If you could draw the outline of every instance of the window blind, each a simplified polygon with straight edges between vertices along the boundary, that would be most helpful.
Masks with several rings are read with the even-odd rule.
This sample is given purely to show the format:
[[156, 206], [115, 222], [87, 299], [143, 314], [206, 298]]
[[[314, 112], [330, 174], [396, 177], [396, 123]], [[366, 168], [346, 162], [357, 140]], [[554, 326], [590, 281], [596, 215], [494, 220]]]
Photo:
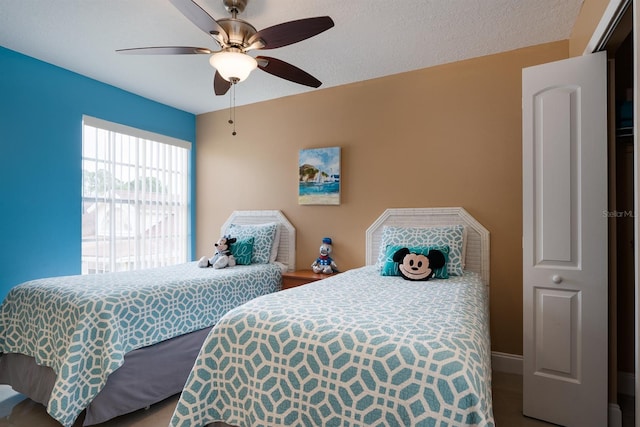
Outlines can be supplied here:
[[188, 155], [191, 146], [189, 142], [90, 117], [83, 116], [82, 183], [82, 274], [149, 268], [175, 264], [187, 261], [188, 183]]

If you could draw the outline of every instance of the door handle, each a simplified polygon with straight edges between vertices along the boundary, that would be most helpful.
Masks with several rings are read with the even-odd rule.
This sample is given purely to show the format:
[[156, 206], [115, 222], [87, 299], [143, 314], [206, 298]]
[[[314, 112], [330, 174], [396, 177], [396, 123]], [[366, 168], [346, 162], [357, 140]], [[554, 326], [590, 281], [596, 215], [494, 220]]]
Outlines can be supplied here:
[[563, 278], [561, 276], [557, 275], [553, 275], [552, 277], [552, 281], [556, 284], [560, 284], [563, 280]]

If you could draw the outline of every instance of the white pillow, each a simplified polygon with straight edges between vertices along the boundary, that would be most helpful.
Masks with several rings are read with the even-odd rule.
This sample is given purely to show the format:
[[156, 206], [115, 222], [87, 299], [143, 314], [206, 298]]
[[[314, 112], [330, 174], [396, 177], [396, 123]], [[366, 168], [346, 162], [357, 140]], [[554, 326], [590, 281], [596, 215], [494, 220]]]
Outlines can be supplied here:
[[[274, 246], [275, 237], [278, 229], [278, 223], [274, 222], [273, 223], [255, 224], [231, 224], [228, 229], [227, 234], [238, 239], [238, 240], [247, 238], [254, 237], [254, 244], [253, 253], [251, 261], [252, 264], [264, 264], [270, 262], [272, 255], [272, 249]], [[277, 246], [276, 251], [277, 254]]]
[[276, 231], [273, 242], [270, 255], [269, 260], [271, 263], [275, 262], [278, 254], [279, 244], [281, 232], [281, 224], [277, 223], [276, 224]]

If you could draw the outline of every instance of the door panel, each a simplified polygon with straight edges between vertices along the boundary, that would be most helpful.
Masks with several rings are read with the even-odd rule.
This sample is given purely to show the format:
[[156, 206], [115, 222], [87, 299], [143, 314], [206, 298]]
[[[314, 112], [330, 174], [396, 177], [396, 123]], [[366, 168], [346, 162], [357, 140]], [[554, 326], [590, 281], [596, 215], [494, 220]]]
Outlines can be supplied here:
[[580, 95], [575, 86], [565, 86], [563, 87], [552, 87], [534, 95], [534, 134], [536, 149], [535, 163], [538, 170], [534, 177], [536, 190], [535, 197], [535, 204], [539, 209], [535, 217], [535, 226], [536, 264], [551, 266], [555, 263], [576, 263], [575, 238], [575, 230], [572, 226], [572, 214], [575, 210], [575, 201], [571, 198], [572, 176], [576, 169], [574, 152], [578, 131], [575, 114]]
[[[580, 293], [574, 291], [540, 288], [536, 288], [535, 306], [533, 312], [538, 314], [536, 320], [534, 342], [536, 343], [534, 359], [536, 363], [535, 368], [536, 375], [542, 375], [560, 380], [579, 381], [578, 374], [577, 346], [580, 334], [579, 327], [581, 315]], [[554, 349], [551, 354], [547, 349]]]
[[606, 52], [595, 54], [528, 68], [523, 71], [523, 362], [523, 411], [525, 415], [567, 426], [588, 426], [601, 427], [607, 425], [607, 210]]

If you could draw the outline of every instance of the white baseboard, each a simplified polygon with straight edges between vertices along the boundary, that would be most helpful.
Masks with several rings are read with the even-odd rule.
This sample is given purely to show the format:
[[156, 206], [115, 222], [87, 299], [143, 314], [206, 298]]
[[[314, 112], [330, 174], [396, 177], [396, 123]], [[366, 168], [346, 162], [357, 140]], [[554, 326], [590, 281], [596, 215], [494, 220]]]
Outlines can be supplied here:
[[[523, 358], [521, 355], [517, 355], [499, 352], [492, 352], [492, 370], [499, 372], [523, 375]], [[635, 396], [635, 377], [634, 373], [618, 371], [618, 393], [630, 396]]]
[[499, 372], [507, 373], [516, 374], [522, 375], [523, 371], [523, 357], [520, 355], [515, 355], [506, 353], [498, 352], [492, 352], [492, 370]]

